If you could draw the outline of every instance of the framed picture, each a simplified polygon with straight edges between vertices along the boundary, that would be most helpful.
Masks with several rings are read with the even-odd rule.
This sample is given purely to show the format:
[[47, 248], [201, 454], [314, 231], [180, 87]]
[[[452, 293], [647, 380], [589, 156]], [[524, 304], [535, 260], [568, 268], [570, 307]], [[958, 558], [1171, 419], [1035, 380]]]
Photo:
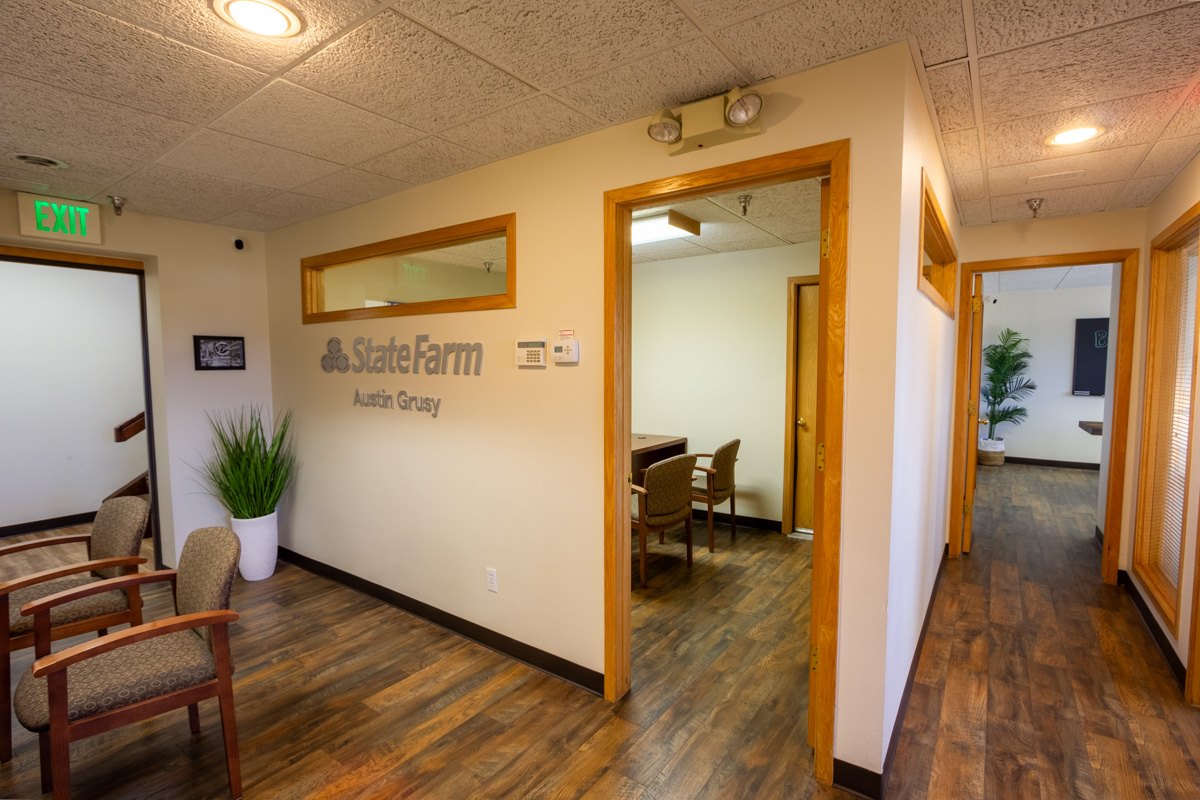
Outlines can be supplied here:
[[195, 370], [245, 370], [244, 337], [194, 335]]

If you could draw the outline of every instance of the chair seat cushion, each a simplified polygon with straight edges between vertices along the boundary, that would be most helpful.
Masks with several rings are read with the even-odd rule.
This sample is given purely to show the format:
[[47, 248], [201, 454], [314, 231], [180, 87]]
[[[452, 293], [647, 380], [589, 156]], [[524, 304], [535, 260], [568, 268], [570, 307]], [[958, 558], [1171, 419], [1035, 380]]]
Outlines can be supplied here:
[[[651, 526], [660, 526], [683, 522], [691, 513], [690, 505], [672, 514], [660, 515], [649, 515], [646, 520], [647, 524]], [[640, 497], [636, 494], [631, 497], [631, 507], [632, 517], [634, 521], [640, 520]]]
[[[68, 703], [67, 712], [69, 722], [78, 720], [203, 683], [216, 677], [214, 659], [203, 639], [192, 630], [184, 630], [133, 644], [93, 657], [67, 668]], [[48, 692], [46, 678], [33, 678], [31, 666], [21, 677], [15, 692], [13, 705], [18, 720], [27, 729], [37, 732], [49, 731]]]
[[[32, 632], [34, 628], [34, 617], [21, 615], [21, 607], [30, 602], [64, 591], [92, 583], [98, 580], [91, 572], [65, 577], [37, 584], [15, 591], [10, 595], [9, 616], [10, 636], [17, 636]], [[51, 626], [57, 626], [90, 618], [127, 611], [129, 607], [127, 594], [120, 590], [114, 590], [59, 605], [50, 610]]]

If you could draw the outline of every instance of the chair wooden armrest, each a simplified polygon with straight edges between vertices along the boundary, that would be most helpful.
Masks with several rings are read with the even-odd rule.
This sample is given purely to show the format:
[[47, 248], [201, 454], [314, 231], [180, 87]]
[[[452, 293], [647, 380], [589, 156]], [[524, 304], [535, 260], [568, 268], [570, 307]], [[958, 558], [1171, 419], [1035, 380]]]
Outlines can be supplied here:
[[631, 491], [638, 494], [642, 496], [646, 496], [647, 492], [645, 488], [635, 485], [630, 486]]
[[52, 569], [0, 584], [0, 595], [7, 595], [17, 590], [62, 577], [106, 568], [128, 566], [134, 566], [146, 563], [147, 558], [139, 556], [112, 558], [95, 560]]
[[[82, 586], [56, 593], [25, 604], [21, 609], [23, 616], [35, 615], [40, 612], [48, 613], [53, 607], [89, 596], [115, 590], [151, 583], [176, 579], [176, 570], [164, 570], [126, 575], [98, 581]], [[134, 559], [108, 559], [108, 561], [134, 562]], [[136, 556], [136, 563], [144, 563], [146, 559]], [[105, 566], [120, 566], [117, 564], [109, 564]], [[103, 562], [89, 562], [94, 564]]]
[[716, 474], [716, 470], [706, 467], [696, 466], [693, 470], [709, 474]]
[[84, 543], [89, 542], [91, 538], [90, 534], [79, 534], [66, 536], [46, 537], [0, 547], [0, 556], [8, 555], [14, 553], [48, 546], [75, 543]]
[[697, 454], [692, 454], [694, 455], [698, 458], [702, 457], [707, 458], [712, 458], [714, 454], [702, 453], [695, 453]]
[[178, 616], [141, 625], [99, 637], [37, 660], [33, 667], [33, 677], [43, 677], [82, 661], [119, 648], [160, 636], [195, 628], [227, 624], [238, 619], [240, 615], [230, 610], [213, 610]]

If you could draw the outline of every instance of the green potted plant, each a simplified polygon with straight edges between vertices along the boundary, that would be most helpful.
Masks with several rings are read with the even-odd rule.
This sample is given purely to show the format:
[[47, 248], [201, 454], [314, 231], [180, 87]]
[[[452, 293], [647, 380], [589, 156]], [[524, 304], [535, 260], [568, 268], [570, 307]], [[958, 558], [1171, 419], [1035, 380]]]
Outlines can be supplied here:
[[278, 540], [277, 506], [297, 475], [298, 465], [289, 435], [292, 413], [288, 410], [273, 425], [265, 421], [260, 407], [208, 416], [215, 437], [213, 456], [204, 460], [200, 473], [206, 488], [230, 513], [232, 528], [241, 541], [240, 571], [244, 579], [255, 582], [273, 575], [277, 556]]
[[998, 341], [984, 348], [982, 355], [986, 371], [981, 390], [981, 397], [986, 416], [979, 423], [988, 425], [987, 437], [980, 437], [978, 448], [978, 462], [987, 465], [1003, 465], [1005, 456], [1004, 438], [997, 438], [996, 432], [999, 425], [1006, 422], [1018, 425], [1028, 416], [1027, 408], [1007, 403], [1011, 401], [1021, 401], [1029, 397], [1037, 388], [1036, 382], [1026, 377], [1032, 355], [1027, 346], [1030, 341], [1011, 328], [1005, 328], [999, 335]]

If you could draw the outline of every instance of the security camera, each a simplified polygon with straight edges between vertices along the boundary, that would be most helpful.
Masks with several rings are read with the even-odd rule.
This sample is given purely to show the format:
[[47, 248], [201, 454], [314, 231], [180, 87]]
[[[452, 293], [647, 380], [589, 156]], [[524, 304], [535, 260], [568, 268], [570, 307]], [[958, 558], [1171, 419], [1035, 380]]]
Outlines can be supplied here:
[[232, 240], [233, 246], [235, 250], [240, 251], [246, 250], [248, 246], [244, 239], [240, 237], [234, 237]]
[[996, 297], [992, 297], [991, 299], [991, 303], [993, 304], [997, 304], [998, 300], [998, 298]]

